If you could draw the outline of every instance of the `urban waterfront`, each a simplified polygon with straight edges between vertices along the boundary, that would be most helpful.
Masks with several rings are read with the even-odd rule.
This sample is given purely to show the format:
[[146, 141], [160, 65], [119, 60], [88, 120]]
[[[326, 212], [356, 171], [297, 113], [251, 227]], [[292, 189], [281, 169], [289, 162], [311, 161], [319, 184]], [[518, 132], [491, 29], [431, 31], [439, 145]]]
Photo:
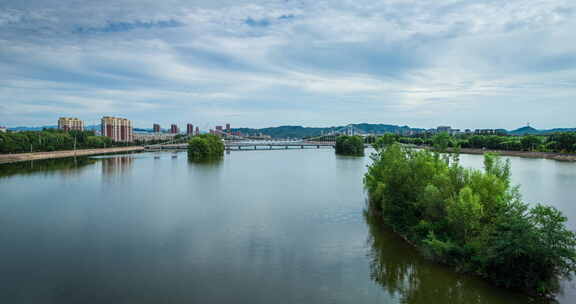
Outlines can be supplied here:
[[[540, 302], [510, 291], [493, 287], [478, 278], [454, 273], [449, 268], [427, 261], [398, 237], [363, 214], [366, 205], [362, 179], [370, 157], [339, 157], [330, 149], [230, 152], [221, 162], [189, 163], [186, 153], [161, 152], [30, 162], [0, 166], [0, 239], [4, 247], [0, 252], [0, 265], [3, 275], [0, 291], [0, 301], [7, 303], [189, 303], [193, 302], [288, 303], [431, 303], [517, 303]], [[513, 183], [520, 184], [525, 201], [553, 204], [567, 215], [569, 228], [576, 231], [576, 210], [572, 199], [576, 182], [576, 164], [539, 159], [512, 158]], [[574, 283], [564, 282], [564, 293], [556, 297], [560, 303], [573, 303], [576, 299]], [[460, 155], [463, 166], [481, 168], [483, 157], [476, 155]]]

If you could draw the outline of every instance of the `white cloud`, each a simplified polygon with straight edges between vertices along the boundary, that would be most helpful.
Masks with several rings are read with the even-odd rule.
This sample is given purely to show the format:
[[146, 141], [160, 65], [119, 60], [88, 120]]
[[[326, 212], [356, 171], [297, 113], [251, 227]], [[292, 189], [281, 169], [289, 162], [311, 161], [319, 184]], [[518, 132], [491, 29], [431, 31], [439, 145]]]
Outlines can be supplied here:
[[[542, 115], [540, 125], [546, 127], [575, 124], [569, 114], [576, 109], [568, 102], [575, 94], [576, 45], [571, 42], [575, 27], [576, 3], [568, 0], [458, 1], [395, 0], [391, 1], [336, 0], [311, 2], [271, 1], [240, 2], [236, 1], [79, 1], [72, 3], [57, 1], [13, 0], [0, 4], [0, 91], [3, 97], [0, 109], [0, 124], [17, 125], [21, 123], [49, 124], [64, 112], [91, 119], [110, 112], [121, 113], [141, 123], [200, 120], [199, 124], [216, 121], [226, 115], [235, 125], [258, 126], [265, 124], [306, 124], [368, 121], [417, 125], [429, 127], [441, 123], [460, 123], [462, 128], [492, 126], [511, 128], [546, 111], [553, 103], [572, 108], [552, 117]], [[530, 109], [521, 113], [511, 112], [505, 122], [495, 119], [489, 108], [515, 109], [523, 100]]]

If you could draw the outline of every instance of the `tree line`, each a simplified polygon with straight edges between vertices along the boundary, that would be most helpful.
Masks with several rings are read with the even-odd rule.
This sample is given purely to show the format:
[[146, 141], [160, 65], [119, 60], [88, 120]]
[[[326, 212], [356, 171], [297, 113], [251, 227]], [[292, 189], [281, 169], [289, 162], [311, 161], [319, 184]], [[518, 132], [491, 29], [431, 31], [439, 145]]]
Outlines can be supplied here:
[[[554, 152], [559, 153], [576, 153], [576, 132], [564, 132], [562, 133], [556, 133], [549, 135], [535, 135], [513, 136], [487, 135], [450, 135], [446, 133], [438, 134], [447, 138], [448, 147], [459, 147], [463, 148], [484, 149], [514, 151]], [[393, 134], [398, 142], [408, 144], [434, 146], [434, 137], [421, 136], [403, 137]]]
[[67, 131], [52, 129], [47, 129], [42, 131], [32, 131], [16, 132], [0, 133], [0, 153], [14, 153], [37, 152], [69, 150], [75, 149], [102, 148], [127, 145], [124, 143], [115, 143], [110, 138], [102, 136], [96, 136], [94, 131]]
[[568, 276], [576, 271], [576, 234], [565, 227], [567, 219], [557, 208], [541, 205], [530, 206], [522, 201], [518, 187], [512, 185], [510, 163], [493, 154], [485, 154], [484, 170], [466, 169], [459, 164], [459, 154], [440, 154], [448, 144], [440, 138], [435, 138], [438, 151], [415, 150], [393, 142], [374, 144], [377, 151], [372, 157], [373, 162], [364, 178], [364, 184], [369, 196], [369, 209], [380, 217], [385, 223], [428, 256], [440, 262], [451, 265], [460, 271], [477, 274], [497, 285], [525, 291], [531, 294], [547, 295], [558, 290], [559, 278]]

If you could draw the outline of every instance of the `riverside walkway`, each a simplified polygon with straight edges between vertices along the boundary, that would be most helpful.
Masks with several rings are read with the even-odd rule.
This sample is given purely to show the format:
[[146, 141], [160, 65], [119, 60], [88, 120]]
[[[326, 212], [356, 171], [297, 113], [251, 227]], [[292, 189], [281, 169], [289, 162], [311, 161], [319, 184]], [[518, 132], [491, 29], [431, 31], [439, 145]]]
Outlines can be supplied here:
[[80, 156], [85, 156], [102, 154], [115, 153], [119, 153], [137, 151], [143, 151], [145, 148], [141, 146], [135, 146], [131, 147], [119, 147], [111, 148], [89, 149], [68, 150], [64, 151], [38, 152], [27, 153], [7, 154], [0, 154], [0, 164], [34, 160], [61, 158]]

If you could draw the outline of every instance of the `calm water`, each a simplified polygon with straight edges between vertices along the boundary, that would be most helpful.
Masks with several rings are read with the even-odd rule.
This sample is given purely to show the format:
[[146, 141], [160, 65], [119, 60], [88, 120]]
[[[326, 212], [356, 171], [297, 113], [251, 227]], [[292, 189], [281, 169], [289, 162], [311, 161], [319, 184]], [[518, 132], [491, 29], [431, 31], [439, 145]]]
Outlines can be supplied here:
[[[476, 278], [458, 274], [422, 259], [415, 251], [385, 229], [374, 219], [364, 216], [365, 198], [361, 182], [369, 158], [336, 157], [330, 149], [312, 150], [260, 151], [232, 152], [221, 162], [206, 164], [189, 163], [185, 153], [152, 153], [27, 163], [0, 167], [0, 303], [87, 303], [397, 303], [528, 303], [530, 298], [493, 287]], [[514, 182], [521, 184], [526, 200], [553, 204], [569, 215], [571, 228], [576, 229], [576, 209], [572, 198], [576, 192], [576, 164], [513, 158]], [[576, 288], [567, 282], [564, 294], [557, 297], [561, 303], [576, 303]], [[481, 157], [463, 154], [461, 163], [474, 167], [481, 167]]]

